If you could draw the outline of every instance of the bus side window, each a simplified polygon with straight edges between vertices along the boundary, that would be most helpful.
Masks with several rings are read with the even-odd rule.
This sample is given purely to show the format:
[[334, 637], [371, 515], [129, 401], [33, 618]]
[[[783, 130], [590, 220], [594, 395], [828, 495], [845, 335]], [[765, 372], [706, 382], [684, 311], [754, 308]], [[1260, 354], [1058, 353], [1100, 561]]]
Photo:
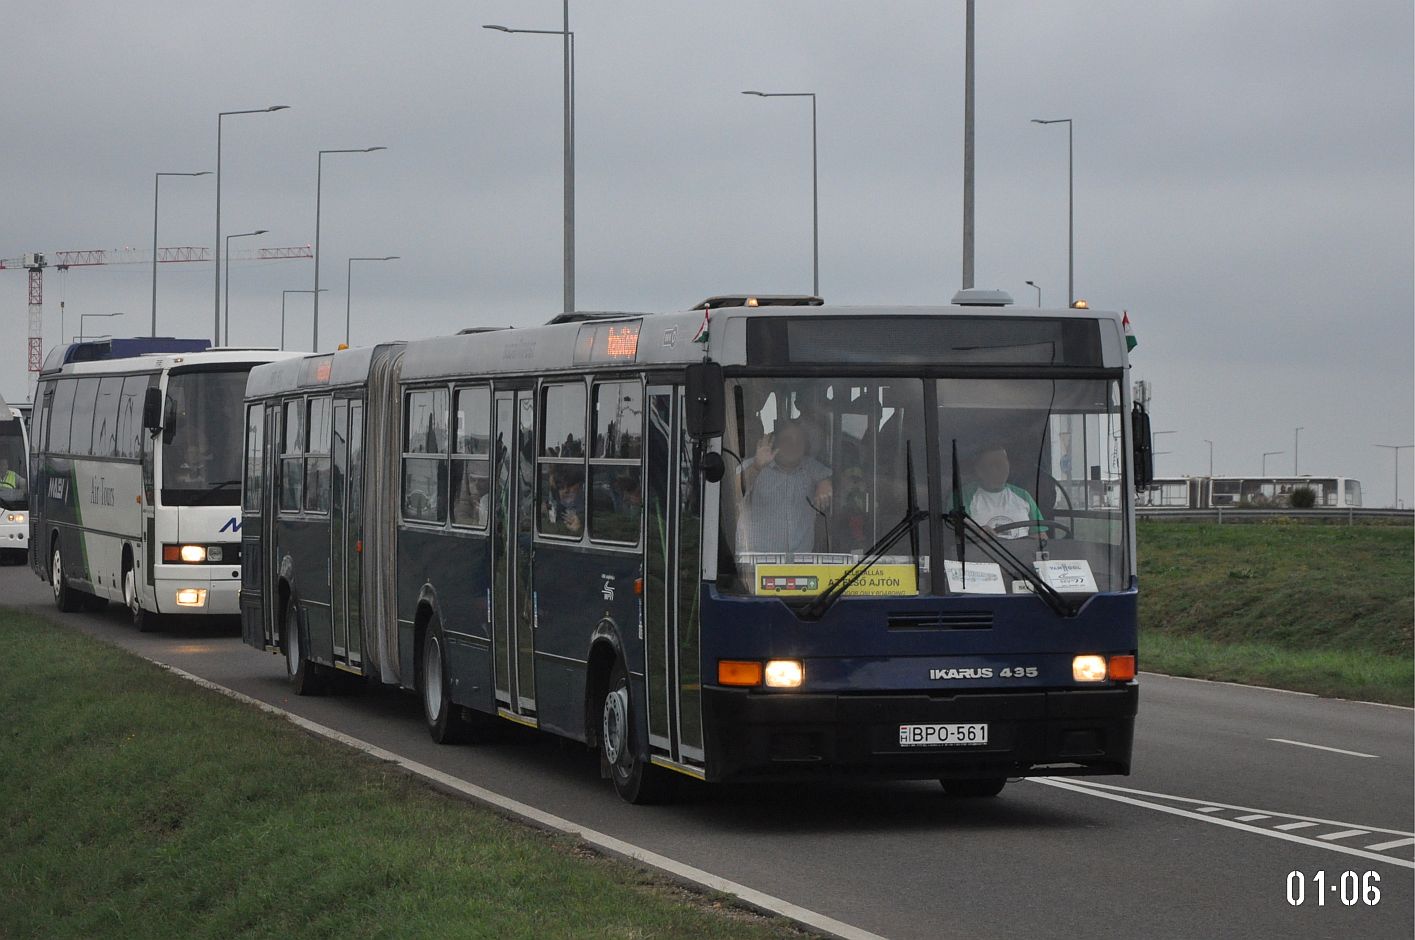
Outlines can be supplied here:
[[115, 454], [121, 458], [138, 459], [142, 454], [142, 415], [144, 399], [151, 377], [146, 375], [127, 376], [123, 381], [118, 411]]
[[280, 510], [284, 512], [299, 512], [302, 504], [303, 482], [303, 462], [302, 455], [304, 447], [302, 422], [304, 405], [303, 398], [285, 402], [284, 409], [282, 443], [280, 467], [281, 476], [280, 499]]
[[538, 457], [539, 530], [542, 534], [578, 538], [583, 534], [586, 514], [584, 444], [586, 409], [585, 387], [582, 383], [545, 385], [542, 389], [541, 436]]
[[304, 509], [308, 512], [328, 513], [330, 509], [331, 491], [330, 471], [331, 419], [331, 399], [326, 396], [308, 399], [308, 418], [306, 426], [307, 442], [304, 464]]
[[592, 540], [633, 544], [638, 542], [643, 503], [641, 480], [643, 417], [642, 390], [638, 380], [601, 383], [595, 386], [589, 485], [589, 527]]
[[94, 414], [99, 384], [99, 377], [90, 377], [79, 380], [75, 395], [70, 434], [70, 452], [76, 455], [88, 455], [93, 452], [91, 448], [95, 421]]
[[402, 489], [403, 516], [405, 520], [436, 523], [445, 522], [447, 517], [447, 473], [449, 394], [446, 388], [410, 390], [406, 395], [405, 430]]
[[247, 406], [246, 415], [246, 428], [245, 459], [243, 492], [244, 498], [244, 509], [259, 513], [262, 503], [263, 471], [264, 454], [263, 449], [264, 409], [263, 403]]
[[73, 378], [57, 380], [49, 425], [49, 433], [46, 449], [50, 453], [65, 454], [70, 452], [70, 438], [71, 418], [77, 383]]
[[490, 390], [485, 387], [459, 389], [456, 393], [456, 421], [451, 468], [451, 520], [454, 525], [483, 529], [488, 525], [490, 494], [489, 445], [490, 423]]
[[103, 377], [99, 385], [95, 413], [92, 450], [93, 456], [106, 458], [114, 456], [116, 443], [120, 401], [124, 380], [121, 376]]

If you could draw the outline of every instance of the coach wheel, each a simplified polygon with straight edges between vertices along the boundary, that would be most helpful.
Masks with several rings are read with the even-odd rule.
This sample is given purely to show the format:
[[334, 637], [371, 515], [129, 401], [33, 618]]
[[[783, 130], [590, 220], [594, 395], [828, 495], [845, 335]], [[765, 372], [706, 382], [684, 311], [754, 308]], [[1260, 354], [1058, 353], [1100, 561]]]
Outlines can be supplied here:
[[466, 742], [475, 738], [481, 722], [464, 717], [465, 709], [452, 702], [450, 677], [446, 657], [445, 639], [438, 620], [434, 617], [428, 625], [424, 636], [420, 667], [419, 683], [425, 719], [431, 738], [439, 744], [453, 744]]
[[297, 607], [294, 594], [287, 595], [282, 626], [282, 642], [285, 651], [287, 671], [293, 690], [297, 695], [305, 696], [321, 694], [324, 690], [323, 676], [319, 667], [304, 656], [297, 615]]
[[633, 740], [633, 715], [627, 675], [622, 662], [616, 661], [602, 708], [600, 738], [601, 758], [620, 797], [633, 804], [647, 804], [664, 801], [670, 796], [673, 782], [667, 771], [652, 765], [636, 755]]
[[61, 550], [56, 538], [52, 551], [51, 566], [51, 585], [56, 606], [61, 612], [76, 612], [82, 608], [82, 599], [79, 592], [68, 585], [64, 572]]
[[958, 798], [984, 798], [997, 796], [1003, 789], [1007, 781], [1005, 777], [995, 778], [963, 779], [944, 779], [940, 781], [948, 797]]
[[159, 623], [160, 615], [142, 608], [138, 593], [136, 569], [130, 565], [124, 570], [123, 584], [124, 601], [129, 611], [133, 625], [141, 632], [150, 632], [156, 629]]

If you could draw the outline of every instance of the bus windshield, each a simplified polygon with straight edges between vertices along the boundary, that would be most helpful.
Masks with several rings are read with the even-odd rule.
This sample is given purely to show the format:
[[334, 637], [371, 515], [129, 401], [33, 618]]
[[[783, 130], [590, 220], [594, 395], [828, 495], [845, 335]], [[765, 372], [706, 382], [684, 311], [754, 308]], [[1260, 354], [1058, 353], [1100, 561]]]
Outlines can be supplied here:
[[[1119, 385], [1115, 380], [1047, 379], [936, 379], [928, 390], [922, 378], [850, 378], [744, 378], [729, 381], [723, 450], [728, 464], [721, 490], [723, 552], [719, 586], [730, 592], [806, 600], [820, 593], [874, 547], [883, 554], [846, 593], [851, 595], [1010, 594], [1035, 590], [1029, 572], [1062, 593], [1086, 594], [1128, 587], [1124, 427]], [[875, 544], [914, 509], [926, 510], [925, 520], [887, 547]], [[947, 518], [960, 501], [968, 517], [988, 533], [959, 531]], [[938, 491], [929, 492], [930, 464], [938, 468]], [[926, 390], [938, 402], [934, 414], [926, 413]], [[927, 451], [929, 441], [937, 441], [936, 464]], [[912, 505], [906, 487], [911, 476], [915, 484]], [[943, 541], [930, 550], [930, 530]]]
[[240, 434], [232, 431], [242, 426], [243, 402], [247, 371], [229, 371], [176, 372], [169, 377], [162, 437], [162, 471], [161, 502], [167, 506], [198, 505], [239, 505], [242, 454]]
[[28, 470], [21, 424], [18, 418], [0, 418], [0, 508], [15, 510], [25, 508], [27, 503], [27, 478]]

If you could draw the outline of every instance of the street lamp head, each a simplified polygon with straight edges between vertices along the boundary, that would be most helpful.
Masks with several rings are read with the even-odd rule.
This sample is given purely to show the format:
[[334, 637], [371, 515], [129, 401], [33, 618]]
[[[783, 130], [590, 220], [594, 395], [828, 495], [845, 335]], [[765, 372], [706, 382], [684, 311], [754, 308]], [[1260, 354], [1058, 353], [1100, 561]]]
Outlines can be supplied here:
[[509, 33], [514, 32], [510, 28], [503, 25], [491, 24], [484, 24], [482, 28]]
[[754, 96], [767, 97], [767, 93], [755, 90], [747, 90], [740, 93]]
[[286, 105], [273, 105], [266, 108], [265, 110], [269, 112], [279, 111], [284, 110], [290, 109], [290, 106]]
[[381, 151], [388, 149], [387, 147], [383, 146], [376, 146], [372, 147], [364, 148], [364, 152], [368, 152]]
[[212, 175], [212, 171], [202, 171], [196, 172], [189, 175], [196, 176], [201, 176]]
[[1030, 280], [1025, 281], [1025, 283], [1029, 286], [1037, 287], [1035, 286], [1037, 286], [1034, 281]]
[[387, 260], [400, 260], [400, 256], [387, 256], [379, 260], [389, 261]]

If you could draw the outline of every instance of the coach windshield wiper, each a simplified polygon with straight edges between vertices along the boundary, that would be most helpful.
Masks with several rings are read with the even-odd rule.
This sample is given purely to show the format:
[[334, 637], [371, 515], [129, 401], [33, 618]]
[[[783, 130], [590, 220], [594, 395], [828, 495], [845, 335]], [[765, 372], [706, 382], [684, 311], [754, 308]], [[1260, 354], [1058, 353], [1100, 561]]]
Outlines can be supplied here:
[[188, 505], [203, 505], [209, 499], [230, 486], [240, 486], [241, 480], [237, 479], [233, 480], [222, 481], [214, 484], [205, 491], [191, 501]]
[[907, 504], [905, 516], [864, 552], [861, 560], [857, 562], [797, 615], [803, 620], [818, 621], [845, 593], [867, 571], [901, 538], [906, 534], [910, 535], [912, 555], [917, 583], [919, 562], [917, 524], [927, 518], [927, 511], [918, 508], [915, 495], [911, 442], [906, 441], [906, 472]]

